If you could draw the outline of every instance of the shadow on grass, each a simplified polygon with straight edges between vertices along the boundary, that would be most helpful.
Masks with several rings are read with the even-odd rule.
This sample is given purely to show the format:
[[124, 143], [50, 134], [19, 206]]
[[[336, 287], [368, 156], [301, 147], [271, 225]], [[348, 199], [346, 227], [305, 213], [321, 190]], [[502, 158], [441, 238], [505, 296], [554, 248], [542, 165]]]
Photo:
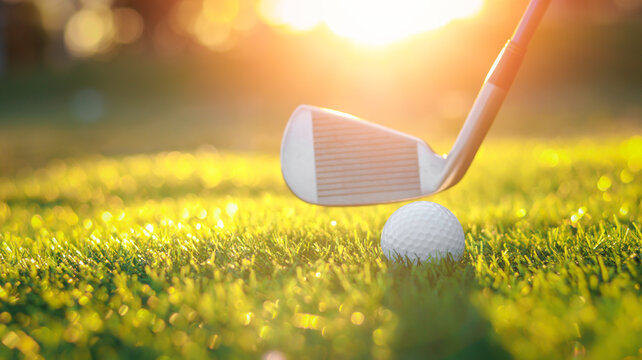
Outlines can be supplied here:
[[401, 264], [392, 264], [391, 275], [395, 277], [392, 290], [384, 296], [383, 304], [399, 317], [391, 348], [395, 358], [408, 359], [511, 359], [510, 355], [500, 343], [491, 325], [470, 301], [472, 294], [480, 287], [475, 280], [472, 266], [464, 262], [455, 262], [449, 258], [436, 263], [425, 263], [414, 266], [408, 262]]

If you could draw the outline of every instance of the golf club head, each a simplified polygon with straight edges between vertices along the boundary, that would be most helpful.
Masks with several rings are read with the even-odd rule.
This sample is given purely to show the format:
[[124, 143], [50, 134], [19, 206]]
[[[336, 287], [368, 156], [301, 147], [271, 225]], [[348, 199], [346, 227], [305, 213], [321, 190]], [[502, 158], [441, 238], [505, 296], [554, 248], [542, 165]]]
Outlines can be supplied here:
[[439, 191], [446, 162], [445, 158], [433, 152], [427, 144], [418, 138], [362, 120], [351, 115], [308, 105], [301, 105], [294, 111], [285, 129], [281, 147], [281, 170], [286, 183], [295, 195], [308, 203], [330, 206], [364, 205], [400, 201], [421, 197]]

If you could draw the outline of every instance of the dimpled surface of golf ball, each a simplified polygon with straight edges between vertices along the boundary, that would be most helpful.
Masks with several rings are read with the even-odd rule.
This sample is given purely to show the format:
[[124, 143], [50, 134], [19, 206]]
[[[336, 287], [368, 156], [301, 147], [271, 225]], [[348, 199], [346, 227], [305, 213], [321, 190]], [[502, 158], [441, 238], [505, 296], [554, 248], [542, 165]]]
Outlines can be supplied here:
[[381, 247], [386, 257], [390, 260], [396, 260], [398, 255], [403, 258], [407, 256], [410, 260], [423, 262], [429, 259], [434, 260], [440, 260], [450, 254], [455, 261], [461, 259], [465, 248], [465, 237], [462, 226], [454, 214], [444, 207], [436, 203], [425, 201], [418, 201], [406, 205], [400, 208], [391, 215], [385, 224], [381, 236]]

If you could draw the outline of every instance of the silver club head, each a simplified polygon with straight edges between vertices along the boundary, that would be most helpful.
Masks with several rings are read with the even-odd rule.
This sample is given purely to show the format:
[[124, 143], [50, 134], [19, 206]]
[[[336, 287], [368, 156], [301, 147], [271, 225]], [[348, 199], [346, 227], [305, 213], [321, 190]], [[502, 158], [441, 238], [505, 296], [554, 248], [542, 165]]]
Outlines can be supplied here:
[[293, 193], [303, 200], [313, 204], [338, 206], [375, 204], [398, 201], [420, 197], [436, 192], [440, 187], [446, 163], [445, 158], [437, 154], [422, 140], [388, 128], [368, 122], [347, 114], [307, 105], [301, 105], [293, 113], [288, 123], [283, 137], [281, 149], [281, 161], [283, 177]]
[[307, 105], [300, 105], [291, 116], [283, 137], [281, 151], [281, 166], [285, 181], [295, 195], [307, 202], [322, 205], [363, 205], [407, 200], [439, 192], [456, 184], [464, 176], [492, 123], [516, 75], [528, 45], [551, 0], [531, 0], [516, 30], [499, 55], [491, 68], [455, 142], [447, 156], [437, 156], [423, 140], [391, 129], [364, 121], [347, 114]]

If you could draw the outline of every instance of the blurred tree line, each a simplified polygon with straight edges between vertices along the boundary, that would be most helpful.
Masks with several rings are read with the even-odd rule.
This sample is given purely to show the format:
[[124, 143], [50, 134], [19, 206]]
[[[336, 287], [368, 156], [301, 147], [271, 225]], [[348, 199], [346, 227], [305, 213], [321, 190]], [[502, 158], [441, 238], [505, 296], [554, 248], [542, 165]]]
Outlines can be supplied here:
[[[183, 42], [199, 43], [216, 51], [226, 51], [230, 46], [218, 46], [216, 36], [208, 33], [215, 32], [213, 28], [204, 28], [199, 37], [167, 25], [172, 22], [173, 11], [183, 15], [187, 11], [203, 11], [204, 7], [209, 7], [211, 12], [225, 12], [231, 5], [255, 11], [261, 0], [109, 0], [0, 0], [0, 74], [22, 68], [26, 68], [50, 62], [64, 62], [79, 57], [88, 57], [108, 52], [115, 52], [124, 45], [134, 44], [152, 54], [159, 49], [154, 44], [158, 37], [180, 37]], [[548, 17], [553, 22], [591, 21], [600, 22], [634, 18], [638, 20], [642, 10], [642, 0], [555, 0]], [[523, 7], [523, 3], [510, 0], [489, 0], [486, 5], [497, 11], [507, 11]], [[111, 41], [102, 43], [106, 34], [125, 37], [127, 41]], [[82, 11], [93, 8], [92, 13]], [[100, 21], [109, 18], [109, 23]], [[119, 34], [130, 30], [130, 34]], [[116, 12], [117, 8], [124, 11]]]
[[[263, 14], [264, 6], [287, 2], [296, 6], [306, 2], [343, 0], [0, 0], [0, 163], [21, 163], [86, 152], [123, 153], [193, 148], [205, 143], [232, 149], [277, 149], [284, 121], [297, 104], [309, 103], [343, 110], [401, 130], [430, 135], [436, 141], [444, 134], [456, 134], [489, 67], [519, 18], [528, 0], [486, 0], [480, 14], [381, 48], [362, 47], [333, 33], [327, 25], [297, 32]], [[494, 133], [555, 135], [585, 133], [606, 127], [638, 130], [642, 124], [642, 20], [642, 0], [553, 0], [507, 101], [494, 126]], [[423, 0], [451, 2], [466, 0]]]
[[[150, 43], [153, 30], [161, 23], [166, 21], [170, 10], [183, 0], [167, 0], [161, 1], [139, 0], [92, 1], [72, 0], [0, 0], [0, 73], [41, 64], [50, 61], [66, 61], [75, 57], [73, 53], [65, 43], [65, 27], [74, 15], [86, 8], [97, 8], [126, 9], [131, 10], [142, 19], [144, 26], [139, 38], [133, 39], [141, 44]], [[86, 23], [86, 27], [91, 27], [91, 23]], [[89, 32], [93, 29], [80, 29]]]

